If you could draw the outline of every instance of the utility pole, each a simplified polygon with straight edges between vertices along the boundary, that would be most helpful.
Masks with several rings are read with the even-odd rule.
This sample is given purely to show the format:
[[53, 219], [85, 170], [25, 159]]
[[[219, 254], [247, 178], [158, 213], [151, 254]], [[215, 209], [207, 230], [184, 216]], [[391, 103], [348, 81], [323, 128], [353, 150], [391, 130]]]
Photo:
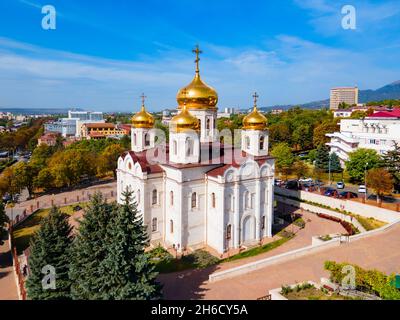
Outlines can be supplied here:
[[365, 203], [367, 200], [367, 186], [366, 177], [367, 171], [368, 161], [365, 165], [364, 177], [365, 193]]
[[333, 184], [331, 182], [331, 155], [329, 152], [328, 159], [329, 159], [328, 163], [329, 179], [329, 185]]

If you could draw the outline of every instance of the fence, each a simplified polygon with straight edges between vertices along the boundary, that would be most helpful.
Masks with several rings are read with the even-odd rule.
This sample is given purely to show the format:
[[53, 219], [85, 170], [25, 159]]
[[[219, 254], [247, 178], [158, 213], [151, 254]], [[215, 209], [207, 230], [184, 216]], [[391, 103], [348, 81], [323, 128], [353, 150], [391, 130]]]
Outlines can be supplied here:
[[[15, 225], [20, 223], [30, 216], [33, 213], [39, 210], [52, 208], [54, 206], [61, 207], [76, 204], [82, 203], [90, 201], [91, 197], [97, 192], [82, 191], [73, 195], [51, 195], [43, 196], [39, 198], [26, 201], [19, 207], [11, 209], [7, 209], [9, 218], [10, 216], [10, 221]], [[99, 191], [103, 196], [107, 200], [115, 200], [116, 192], [112, 190], [108, 192], [103, 192]], [[13, 211], [17, 212], [9, 213]]]
[[10, 246], [11, 250], [14, 269], [17, 279], [17, 283], [19, 295], [22, 300], [26, 300], [27, 296], [25, 286], [25, 280], [24, 276], [21, 271], [21, 267], [18, 256], [17, 252], [16, 247], [13, 246], [13, 228], [12, 224], [10, 224], [9, 229], [9, 234]]

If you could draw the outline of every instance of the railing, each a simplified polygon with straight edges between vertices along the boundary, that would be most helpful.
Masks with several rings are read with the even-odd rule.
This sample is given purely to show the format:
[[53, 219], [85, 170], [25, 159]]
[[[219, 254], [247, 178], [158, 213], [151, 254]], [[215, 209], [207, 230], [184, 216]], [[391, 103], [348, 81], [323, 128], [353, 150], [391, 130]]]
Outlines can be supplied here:
[[27, 296], [25, 286], [25, 279], [21, 271], [21, 267], [19, 261], [17, 252], [16, 247], [13, 246], [13, 227], [10, 223], [9, 231], [10, 237], [10, 244], [13, 262], [15, 272], [17, 277], [17, 281], [18, 289], [21, 301], [22, 300], [26, 300]]

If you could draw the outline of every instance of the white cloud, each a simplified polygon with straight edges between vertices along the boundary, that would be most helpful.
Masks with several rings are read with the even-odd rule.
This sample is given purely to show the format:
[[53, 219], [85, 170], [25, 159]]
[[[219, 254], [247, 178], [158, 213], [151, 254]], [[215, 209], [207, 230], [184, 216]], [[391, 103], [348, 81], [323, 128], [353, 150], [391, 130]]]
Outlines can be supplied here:
[[[175, 95], [178, 89], [190, 81], [194, 72], [193, 56], [188, 52], [184, 54], [181, 50], [170, 48], [157, 58], [144, 57], [141, 61], [121, 61], [106, 59], [47, 49], [7, 39], [0, 38], [0, 86], [2, 93], [0, 99], [0, 106], [15, 107], [69, 107], [73, 106], [92, 109], [113, 110], [139, 110], [139, 95], [144, 91], [148, 97], [149, 110], [155, 110], [176, 106]], [[382, 55], [380, 51], [367, 53], [333, 48], [289, 35], [281, 35], [266, 44], [262, 44], [257, 48], [230, 48], [209, 44], [203, 45], [205, 53], [201, 60], [201, 73], [204, 80], [218, 90], [220, 98], [220, 108], [227, 106], [236, 106], [245, 107], [251, 105], [251, 94], [256, 90], [260, 95], [260, 105], [289, 104], [307, 102], [328, 97], [330, 86], [358, 84], [362, 88], [374, 88], [399, 79], [400, 68], [396, 65], [382, 66], [374, 60]], [[391, 50], [391, 58], [398, 57], [397, 51]]]

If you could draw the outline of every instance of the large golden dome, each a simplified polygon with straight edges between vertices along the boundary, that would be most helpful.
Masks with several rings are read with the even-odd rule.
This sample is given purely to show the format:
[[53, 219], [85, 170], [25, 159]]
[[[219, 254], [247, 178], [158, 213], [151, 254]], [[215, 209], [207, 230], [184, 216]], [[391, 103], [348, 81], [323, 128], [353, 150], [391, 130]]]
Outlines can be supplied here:
[[199, 55], [201, 52], [198, 46], [193, 51], [196, 55], [196, 73], [191, 83], [178, 91], [177, 96], [178, 108], [181, 109], [185, 101], [188, 109], [215, 109], [218, 101], [218, 95], [215, 89], [205, 83], [201, 79], [199, 71], [199, 62], [200, 60]]
[[266, 117], [257, 110], [257, 100], [258, 96], [256, 92], [253, 96], [254, 98], [254, 106], [253, 111], [243, 118], [243, 125], [242, 129], [247, 130], [266, 130], [268, 121]]
[[142, 106], [140, 111], [133, 116], [131, 120], [132, 122], [133, 127], [138, 128], [153, 128], [155, 121], [153, 116], [145, 110], [144, 99], [144, 95], [142, 95]]
[[187, 130], [194, 130], [198, 131], [199, 129], [199, 120], [189, 112], [185, 104], [184, 104], [182, 109], [180, 113], [172, 118], [170, 123], [170, 127], [171, 131], [176, 132], [183, 132]]

